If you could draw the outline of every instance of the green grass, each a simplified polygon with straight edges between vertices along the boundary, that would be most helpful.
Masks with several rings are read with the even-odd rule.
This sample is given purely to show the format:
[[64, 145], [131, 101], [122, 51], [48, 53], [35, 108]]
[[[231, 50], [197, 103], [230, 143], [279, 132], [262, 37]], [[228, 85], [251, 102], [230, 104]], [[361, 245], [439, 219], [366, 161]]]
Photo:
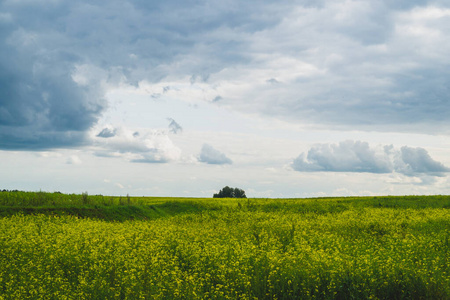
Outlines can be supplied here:
[[399, 209], [450, 208], [450, 196], [443, 195], [429, 196], [394, 196], [372, 197], [349, 197], [290, 199], [260, 199], [194, 198], [159, 197], [149, 197], [111, 196], [80, 194], [69, 194], [41, 192], [6, 191], [0, 193], [0, 217], [10, 216], [19, 213], [25, 214], [68, 215], [109, 220], [123, 221], [129, 219], [151, 219], [183, 213], [198, 213], [203, 211], [220, 210], [241, 210], [270, 212], [277, 211], [288, 211], [302, 214], [307, 213], [325, 214], [330, 213], [340, 213], [344, 211], [365, 208], [390, 208]]
[[0, 299], [450, 299], [450, 196], [360, 197], [301, 199], [222, 199], [114, 197], [49, 193], [2, 192], [0, 198]]
[[29, 192], [14, 191], [10, 192], [0, 192], [0, 217], [5, 217], [14, 215], [19, 213], [25, 215], [31, 214], [34, 215], [40, 214], [49, 215], [71, 215], [79, 217], [103, 219], [109, 221], [142, 220], [146, 220], [171, 216], [182, 213], [194, 213], [206, 210], [210, 210], [219, 209], [216, 203], [205, 201], [194, 198], [173, 198], [151, 197], [139, 197], [121, 196], [117, 197], [109, 196], [81, 194], [69, 194], [38, 192]]

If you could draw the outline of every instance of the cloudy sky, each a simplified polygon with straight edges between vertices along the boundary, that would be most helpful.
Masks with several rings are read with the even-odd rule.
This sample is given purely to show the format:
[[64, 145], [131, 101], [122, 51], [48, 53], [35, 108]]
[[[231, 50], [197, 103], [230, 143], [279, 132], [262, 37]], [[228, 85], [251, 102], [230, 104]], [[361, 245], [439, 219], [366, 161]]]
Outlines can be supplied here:
[[0, 189], [38, 190], [111, 195], [181, 196], [209, 197], [226, 185], [244, 189], [249, 197], [302, 197], [352, 195], [450, 194], [450, 5], [448, 1], [404, 0], [312, 0], [291, 1], [183, 0], [149, 1], [145, 0], [77, 1], [49, 0], [5, 0], [0, 2]]

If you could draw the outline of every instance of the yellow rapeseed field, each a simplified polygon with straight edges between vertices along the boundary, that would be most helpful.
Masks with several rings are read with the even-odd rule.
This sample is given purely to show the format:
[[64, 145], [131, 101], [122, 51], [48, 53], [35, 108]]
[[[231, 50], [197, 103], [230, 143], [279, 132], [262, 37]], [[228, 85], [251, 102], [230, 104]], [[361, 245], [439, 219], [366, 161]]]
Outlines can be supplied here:
[[[418, 299], [450, 299], [450, 264], [449, 253], [450, 218], [448, 208], [409, 208], [356, 206], [339, 209], [336, 201], [329, 201], [327, 205], [336, 206], [332, 211], [308, 210], [301, 211], [283, 201], [269, 200], [265, 206], [262, 200], [253, 206], [248, 203], [231, 200], [228, 204], [218, 204], [215, 208], [150, 220], [108, 221], [64, 215], [16, 215], [0, 218], [0, 299]], [[298, 207], [310, 205], [306, 201]]]

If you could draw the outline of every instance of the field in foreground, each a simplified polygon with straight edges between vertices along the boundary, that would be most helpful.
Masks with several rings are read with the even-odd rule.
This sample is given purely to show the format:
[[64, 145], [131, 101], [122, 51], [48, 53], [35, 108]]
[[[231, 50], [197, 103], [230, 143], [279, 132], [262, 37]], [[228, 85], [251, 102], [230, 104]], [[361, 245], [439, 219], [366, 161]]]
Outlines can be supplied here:
[[315, 199], [203, 199], [111, 197], [38, 193], [5, 192], [0, 195], [0, 299], [286, 299], [450, 299], [450, 196], [333, 198]]

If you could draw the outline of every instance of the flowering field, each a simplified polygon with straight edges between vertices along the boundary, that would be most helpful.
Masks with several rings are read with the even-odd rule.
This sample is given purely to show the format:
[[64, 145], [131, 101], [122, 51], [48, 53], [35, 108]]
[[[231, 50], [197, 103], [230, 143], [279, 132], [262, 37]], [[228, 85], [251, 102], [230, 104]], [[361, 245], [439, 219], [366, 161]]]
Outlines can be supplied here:
[[153, 218], [118, 221], [79, 217], [68, 214], [55, 214], [48, 210], [35, 214], [20, 212], [0, 218], [0, 299], [281, 299], [450, 299], [450, 197], [431, 197], [296, 199], [289, 200], [265, 199], [236, 200], [230, 199], [131, 199], [129, 204], [122, 205], [124, 209], [130, 205], [151, 207], [160, 213]]

